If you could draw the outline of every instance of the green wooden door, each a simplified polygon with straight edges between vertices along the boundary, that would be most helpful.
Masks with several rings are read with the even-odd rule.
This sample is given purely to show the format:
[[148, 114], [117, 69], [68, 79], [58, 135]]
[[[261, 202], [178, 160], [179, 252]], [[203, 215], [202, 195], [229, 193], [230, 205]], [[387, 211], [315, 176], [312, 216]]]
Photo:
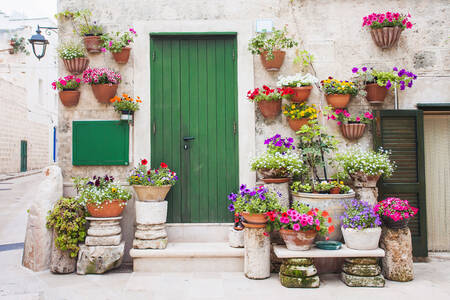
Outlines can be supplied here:
[[20, 171], [22, 172], [26, 172], [27, 170], [27, 142], [26, 140], [22, 140], [21, 142], [20, 167]]
[[426, 221], [425, 182], [424, 150], [423, 127], [423, 112], [418, 110], [384, 110], [376, 112], [375, 133], [375, 143], [376, 148], [381, 147], [392, 151], [391, 159], [396, 162], [397, 168], [392, 177], [388, 179], [379, 181], [379, 201], [388, 197], [397, 197], [408, 200], [412, 206], [419, 208], [418, 214], [410, 221], [409, 226], [412, 236], [414, 256], [421, 257], [428, 256]]
[[150, 48], [151, 72], [151, 161], [152, 167], [157, 167], [163, 161], [178, 174], [180, 179], [167, 197], [169, 203], [168, 222], [232, 222], [231, 216], [227, 209], [227, 194], [238, 186], [237, 98], [236, 44], [236, 35], [209, 35], [194, 34], [190, 35], [151, 35]]

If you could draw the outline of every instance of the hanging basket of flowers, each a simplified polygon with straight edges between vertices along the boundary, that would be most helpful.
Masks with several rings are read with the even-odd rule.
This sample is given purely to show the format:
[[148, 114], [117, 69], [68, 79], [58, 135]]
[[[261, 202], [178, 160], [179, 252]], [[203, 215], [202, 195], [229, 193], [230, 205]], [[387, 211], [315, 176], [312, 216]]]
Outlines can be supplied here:
[[103, 104], [109, 104], [111, 99], [115, 96], [117, 91], [118, 85], [122, 79], [120, 73], [119, 73], [107, 68], [87, 68], [83, 73], [82, 77], [84, 82], [90, 85], [95, 96], [98, 101]]
[[125, 64], [128, 62], [130, 55], [130, 49], [129, 45], [134, 42], [134, 37], [137, 36], [136, 32], [133, 28], [129, 28], [129, 31], [125, 32], [117, 32], [109, 34], [106, 34], [101, 37], [102, 43], [102, 47], [101, 51], [105, 53], [108, 49], [112, 54], [116, 62], [120, 64]]
[[250, 102], [256, 102], [261, 113], [265, 118], [272, 118], [277, 117], [281, 110], [282, 99], [289, 99], [292, 95], [294, 91], [290, 88], [280, 88], [272, 89], [265, 85], [261, 88], [263, 89], [257, 88], [252, 91], [248, 91], [247, 97]]
[[287, 104], [283, 106], [283, 114], [287, 117], [288, 123], [291, 129], [296, 132], [300, 130], [304, 125], [308, 125], [309, 120], [317, 119], [317, 115], [318, 111], [315, 104], [308, 105], [303, 102], [300, 103]]
[[341, 81], [331, 78], [333, 77], [328, 77], [328, 79], [321, 81], [322, 88], [325, 94], [326, 100], [328, 104], [335, 108], [345, 108], [348, 104], [350, 100], [351, 96], [356, 95], [358, 91], [354, 83], [350, 81]]
[[390, 197], [377, 203], [374, 208], [375, 212], [381, 217], [383, 224], [389, 228], [394, 229], [401, 229], [407, 227], [410, 220], [412, 218], [417, 214], [418, 210], [417, 208], [410, 206], [408, 200], [404, 200], [394, 197]]
[[142, 102], [139, 96], [135, 99], [131, 97], [126, 94], [122, 94], [122, 96], [120, 97], [116, 96], [110, 99], [110, 102], [113, 103], [114, 110], [120, 113], [121, 115], [121, 120], [131, 121], [133, 120], [134, 112], [138, 110], [139, 110], [139, 103], [143, 103]]
[[352, 115], [345, 109], [337, 109], [333, 112], [327, 115], [328, 120], [336, 120], [338, 125], [339, 125], [343, 136], [350, 140], [356, 140], [362, 137], [364, 133], [365, 128], [368, 123], [372, 122], [373, 116], [371, 112], [366, 112], [363, 114], [356, 115]]
[[78, 104], [80, 96], [79, 88], [81, 83], [81, 79], [71, 75], [63, 78], [60, 78], [52, 83], [52, 88], [55, 90], [59, 90], [59, 96], [62, 104], [68, 107], [75, 106]]
[[89, 64], [89, 60], [86, 56], [86, 51], [84, 47], [80, 44], [75, 42], [67, 42], [58, 47], [58, 53], [64, 64], [67, 70], [71, 73], [75, 75], [79, 75], [87, 68]]
[[303, 75], [298, 73], [292, 76], [280, 76], [278, 79], [277, 86], [282, 87], [289, 87], [293, 89], [293, 94], [290, 100], [297, 103], [303, 102], [307, 101], [308, 97], [309, 97], [313, 87], [311, 86], [319, 80], [309, 73]]

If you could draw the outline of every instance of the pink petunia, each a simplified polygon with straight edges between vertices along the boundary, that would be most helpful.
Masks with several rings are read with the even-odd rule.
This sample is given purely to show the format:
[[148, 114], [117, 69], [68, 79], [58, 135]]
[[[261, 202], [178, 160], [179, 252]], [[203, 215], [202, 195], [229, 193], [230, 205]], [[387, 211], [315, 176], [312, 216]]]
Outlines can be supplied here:
[[66, 86], [67, 82], [64, 80], [60, 80], [60, 83], [64, 86]]
[[296, 222], [293, 226], [293, 230], [295, 231], [299, 231], [300, 229], [300, 225], [297, 223]]
[[343, 122], [339, 121], [338, 120], [337, 125], [341, 125], [342, 123]]

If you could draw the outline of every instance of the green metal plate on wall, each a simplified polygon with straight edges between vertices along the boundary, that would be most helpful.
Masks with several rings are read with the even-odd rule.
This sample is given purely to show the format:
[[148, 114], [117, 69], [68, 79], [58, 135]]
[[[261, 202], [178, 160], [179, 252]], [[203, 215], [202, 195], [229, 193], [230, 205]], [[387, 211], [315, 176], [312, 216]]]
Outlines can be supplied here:
[[129, 165], [129, 123], [122, 121], [73, 121], [73, 130], [72, 147], [73, 151], [72, 156], [72, 161], [73, 165]]

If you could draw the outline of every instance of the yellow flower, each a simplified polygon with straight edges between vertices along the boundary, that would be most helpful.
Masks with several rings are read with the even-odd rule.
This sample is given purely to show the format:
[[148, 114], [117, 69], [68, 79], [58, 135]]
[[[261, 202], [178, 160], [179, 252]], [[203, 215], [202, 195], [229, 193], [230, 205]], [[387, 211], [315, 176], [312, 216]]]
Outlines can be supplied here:
[[114, 193], [118, 190], [115, 188], [113, 188], [110, 190]]

